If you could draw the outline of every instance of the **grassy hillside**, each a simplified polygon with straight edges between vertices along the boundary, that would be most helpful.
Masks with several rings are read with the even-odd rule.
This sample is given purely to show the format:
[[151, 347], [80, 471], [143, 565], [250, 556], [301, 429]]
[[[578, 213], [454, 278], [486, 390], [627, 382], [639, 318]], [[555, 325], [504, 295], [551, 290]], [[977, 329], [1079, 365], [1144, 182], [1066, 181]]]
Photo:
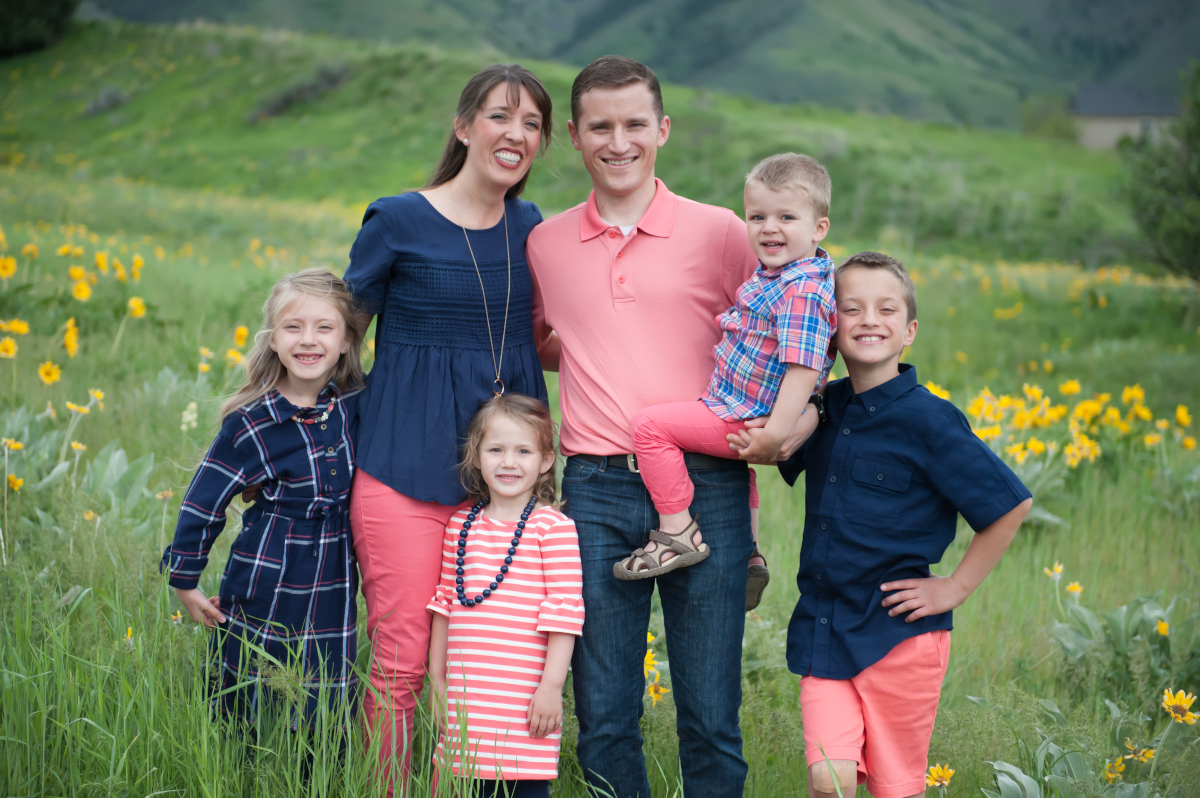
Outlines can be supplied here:
[[139, 0], [104, 0], [102, 4], [124, 18], [145, 22], [174, 22], [196, 18], [399, 42], [421, 41], [456, 49], [476, 48], [579, 64], [612, 51], [636, 57], [652, 65], [665, 80], [782, 102], [807, 102], [852, 111], [866, 110], [914, 119], [994, 127], [1017, 127], [1019, 102], [1029, 94], [1047, 91], [1065, 96], [1080, 82], [1117, 81], [1172, 95], [1178, 94], [1178, 74], [1190, 57], [1200, 57], [1200, 9], [1186, 0], [1106, 0], [1087, 4], [1071, 0], [1000, 2], [996, 0], [681, 0], [448, 0], [436, 3], [429, 0], [182, 0], [168, 4]]
[[[49, 51], [6, 61], [0, 129], [0, 165], [84, 182], [114, 176], [176, 188], [212, 190], [226, 195], [328, 200], [357, 208], [376, 198], [422, 184], [444, 141], [459, 86], [494, 55], [451, 53], [423, 46], [370, 45], [335, 38], [201, 25], [161, 27], [114, 23], [78, 25], [72, 35]], [[881, 242], [911, 250], [975, 252], [1017, 259], [1058, 258], [1098, 263], [1120, 258], [1136, 240], [1134, 225], [1116, 196], [1121, 175], [1116, 155], [1090, 153], [1066, 143], [796, 106], [781, 107], [742, 98], [671, 86], [665, 89], [666, 109], [673, 119], [672, 140], [660, 153], [660, 174], [678, 193], [740, 210], [742, 176], [763, 156], [788, 149], [810, 153], [824, 161], [834, 179], [833, 238]], [[530, 61], [555, 98], [558, 138], [547, 163], [536, 164], [528, 195], [551, 214], [586, 198], [589, 183], [564, 134], [572, 68]], [[314, 79], [319, 73], [336, 75], [331, 85]], [[288, 106], [283, 96], [308, 98]]]

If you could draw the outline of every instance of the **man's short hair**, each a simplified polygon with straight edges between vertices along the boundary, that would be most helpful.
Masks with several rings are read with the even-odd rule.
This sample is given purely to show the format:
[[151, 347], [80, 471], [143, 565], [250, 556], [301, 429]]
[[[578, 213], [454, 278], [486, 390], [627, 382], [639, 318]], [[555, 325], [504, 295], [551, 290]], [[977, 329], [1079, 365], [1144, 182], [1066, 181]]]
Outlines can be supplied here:
[[605, 55], [591, 62], [577, 75], [572, 86], [571, 99], [572, 120], [578, 123], [581, 111], [581, 96], [592, 89], [617, 89], [639, 82], [643, 83], [652, 94], [654, 110], [660, 122], [664, 115], [662, 96], [659, 81], [651, 68], [631, 58], [613, 55]]
[[911, 321], [917, 319], [917, 307], [915, 286], [908, 272], [900, 261], [886, 254], [869, 251], [865, 251], [856, 254], [847, 259], [836, 269], [835, 280], [851, 269], [858, 268], [883, 270], [893, 275], [900, 282], [907, 311], [907, 320]]
[[795, 153], [781, 153], [762, 160], [746, 177], [746, 185], [756, 181], [774, 192], [787, 188], [798, 188], [808, 195], [818, 218], [828, 216], [831, 203], [831, 179], [825, 168], [815, 159], [809, 156]]

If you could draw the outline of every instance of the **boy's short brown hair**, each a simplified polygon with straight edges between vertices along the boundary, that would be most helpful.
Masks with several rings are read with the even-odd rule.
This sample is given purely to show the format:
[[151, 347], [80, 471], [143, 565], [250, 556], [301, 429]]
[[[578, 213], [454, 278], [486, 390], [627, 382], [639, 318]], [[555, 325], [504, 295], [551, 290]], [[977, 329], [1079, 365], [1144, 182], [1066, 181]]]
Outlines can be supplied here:
[[799, 188], [808, 195], [818, 218], [828, 216], [831, 203], [831, 179], [825, 168], [815, 159], [810, 156], [788, 152], [771, 156], [761, 161], [746, 177], [746, 185], [756, 181], [774, 192], [787, 188]]
[[835, 281], [847, 271], [854, 268], [859, 268], [883, 270], [893, 275], [900, 282], [907, 311], [907, 322], [917, 319], [917, 307], [915, 286], [909, 274], [901, 262], [887, 254], [869, 251], [865, 251], [853, 255], [836, 268]]
[[660, 121], [664, 118], [663, 102], [659, 81], [651, 68], [631, 58], [613, 55], [605, 55], [590, 62], [575, 78], [571, 93], [571, 106], [572, 120], [577, 124], [581, 113], [580, 101], [583, 94], [594, 89], [618, 89], [640, 81], [651, 91], [655, 113]]

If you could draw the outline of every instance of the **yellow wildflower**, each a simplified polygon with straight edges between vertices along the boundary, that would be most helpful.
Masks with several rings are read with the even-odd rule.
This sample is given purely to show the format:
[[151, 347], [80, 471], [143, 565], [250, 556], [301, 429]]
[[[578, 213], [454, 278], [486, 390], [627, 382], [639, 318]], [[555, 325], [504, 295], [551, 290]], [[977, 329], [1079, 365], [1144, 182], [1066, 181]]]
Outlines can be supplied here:
[[1075, 408], [1074, 413], [1078, 418], [1083, 420], [1085, 424], [1089, 423], [1102, 412], [1102, 404], [1094, 399], [1082, 400]]
[[236, 349], [231, 348], [226, 351], [225, 356], [226, 362], [229, 367], [233, 367], [240, 363], [243, 357], [241, 353]]
[[183, 616], [181, 611], [176, 611], [175, 613], [169, 616], [169, 618], [173, 624], [178, 625], [182, 624]]
[[1184, 723], [1188, 725], [1194, 725], [1200, 716], [1189, 710], [1195, 699], [1195, 695], [1180, 690], [1174, 696], [1168, 688], [1164, 693], [1162, 706], [1176, 723]]
[[1062, 563], [1056, 561], [1053, 569], [1047, 567], [1043, 569], [1046, 576], [1057, 582], [1060, 580], [1063, 572], [1063, 567]]
[[157, 259], [161, 261], [165, 258], [166, 254], [165, 249], [161, 246], [156, 246], [154, 252]]
[[73, 257], [82, 257], [84, 253], [84, 248], [80, 245], [76, 245], [71, 248], [70, 255]]
[[924, 386], [930, 393], [939, 398], [946, 400], [950, 400], [950, 392], [932, 381], [928, 381]]
[[129, 299], [128, 304], [129, 314], [134, 318], [141, 318], [145, 316], [146, 310], [146, 306], [143, 299], [135, 296]]
[[1152, 448], [1162, 442], [1162, 435], [1158, 433], [1152, 433], [1144, 436], [1143, 440], [1146, 447], [1148, 448]]
[[132, 641], [133, 634], [132, 627], [128, 627], [125, 635], [123, 639], [128, 642], [128, 641]]
[[19, 492], [24, 482], [23, 478], [19, 478], [9, 473], [7, 480], [9, 488], [15, 492]]
[[1131, 411], [1132, 415], [1144, 421], [1150, 421], [1153, 417], [1152, 413], [1144, 404], [1135, 404]]
[[1041, 402], [1043, 396], [1043, 392], [1041, 388], [1037, 386], [1032, 386], [1028, 384], [1023, 384], [1023, 391], [1027, 398], [1032, 402]]
[[670, 691], [659, 684], [659, 674], [656, 670], [653, 682], [647, 688], [647, 694], [652, 698], [652, 707], [657, 705], [664, 695]]
[[86, 521], [92, 521], [98, 519], [98, 514], [94, 511], [89, 509], [85, 512], [83, 516]]
[[201, 373], [206, 373], [210, 371], [210, 365], [204, 362], [200, 363], [198, 368]]
[[80, 281], [73, 284], [72, 293], [75, 299], [85, 303], [90, 297], [92, 292], [90, 287], [86, 281]]
[[83, 267], [75, 265], [69, 266], [68, 275], [69, 279], [73, 281], [81, 281], [86, 279], [86, 273]]
[[127, 273], [124, 266], [120, 263], [119, 259], [114, 258], [113, 265], [114, 263], [114, 273], [118, 281], [123, 283], [127, 282]]
[[1083, 592], [1083, 588], [1080, 583], [1077, 581], [1069, 584], [1066, 588], [1067, 592], [1077, 597]]
[[1076, 379], [1071, 379], [1059, 385], [1059, 390], [1062, 395], [1067, 396], [1078, 394], [1081, 390], [1081, 383]]
[[140, 254], [136, 253], [133, 256], [131, 264], [131, 274], [132, 278], [135, 282], [140, 281], [140, 275], [144, 265], [144, 260]]
[[61, 378], [61, 368], [51, 361], [46, 361], [41, 364], [38, 369], [38, 375], [45, 385], [49, 385], [58, 382]]
[[941, 765], [935, 764], [929, 768], [926, 777], [926, 784], [930, 787], [945, 787], [949, 785], [951, 779], [955, 772], [949, 765]]
[[966, 352], [960, 351], [956, 351], [955, 358], [959, 363], [965, 364], [970, 360]]
[[199, 349], [199, 353], [202, 358], [208, 359], [213, 357], [213, 352], [206, 347], [202, 346]]
[[1043, 361], [1043, 370], [1047, 373], [1052, 373], [1054, 370], [1054, 365], [1052, 361], [1047, 359]]
[[56, 254], [59, 256], [69, 256], [72, 251], [72, 245], [68, 243], [65, 243], [56, 250]]
[[85, 415], [90, 413], [90, 408], [86, 406], [81, 406], [69, 401], [65, 403], [67, 408], [81, 415]]
[[0, 279], [7, 280], [15, 274], [17, 266], [15, 258], [11, 256], [0, 256]]
[[1189, 427], [1192, 422], [1192, 418], [1189, 413], [1188, 408], [1184, 405], [1178, 405], [1175, 412], [1176, 423], [1181, 427]]
[[45, 413], [52, 419], [57, 419], [57, 414], [53, 406], [52, 402], [48, 401], [47, 406]]
[[646, 640], [647, 644], [653, 643], [656, 638], [652, 633], [648, 631]]
[[1170, 426], [1170, 422], [1166, 419], [1160, 419], [1155, 422], [1156, 428], [1163, 431], [1167, 430]]
[[1111, 394], [1107, 393], [1098, 393], [1093, 396], [1094, 399], [1102, 404], [1108, 403], [1111, 399]]
[[19, 319], [14, 318], [7, 322], [7, 330], [18, 335], [23, 335], [28, 334], [30, 328], [28, 323]]
[[69, 317], [66, 329], [64, 333], [63, 345], [69, 357], [73, 359], [77, 353], [79, 345], [79, 332], [74, 317]]
[[1125, 769], [1124, 763], [1120, 759], [1106, 765], [1104, 774], [1108, 783], [1111, 784], [1122, 779], [1122, 774]]
[[1031, 438], [1027, 441], [1026, 445], [1029, 451], [1036, 456], [1039, 456], [1046, 451], [1046, 444], [1036, 438]]
[[15, 357], [18, 351], [18, 347], [14, 339], [7, 336], [0, 340], [0, 358], [11, 359]]
[[644, 676], [649, 677], [651, 673], [657, 673], [657, 664], [654, 652], [652, 649], [647, 649], [644, 659]]
[[1144, 402], [1145, 394], [1144, 389], [1141, 388], [1139, 383], [1132, 386], [1125, 386], [1122, 393], [1122, 402], [1127, 405], [1132, 404], [1139, 404]]
[[77, 452], [82, 452], [87, 450], [87, 446], [77, 441], [71, 441], [70, 445], [71, 449]]
[[37, 258], [39, 253], [38, 246], [33, 243], [27, 243], [22, 249], [22, 255], [28, 257], [35, 259]]
[[89, 395], [97, 404], [99, 410], [103, 412], [103, 401], [105, 394], [101, 390], [92, 388], [88, 390]]
[[[1182, 445], [1184, 449], [1190, 451], [1195, 449], [1197, 444], [1196, 439], [1190, 436], [1182, 438]], [[0, 355], [2, 355], [3, 342], [0, 342]]]
[[254, 238], [249, 242], [248, 250], [251, 254], [257, 251], [261, 246], [261, 242], [258, 238]]
[[1160, 619], [1156, 624], [1156, 631], [1159, 635], [1164, 636], [1169, 636], [1169, 622]]
[[239, 348], [244, 347], [248, 339], [249, 331], [245, 325], [239, 325], [235, 328], [234, 335], [235, 346]]
[[1005, 448], [1005, 452], [1012, 456], [1018, 464], [1022, 464], [1029, 455], [1029, 451], [1025, 449], [1025, 445], [1021, 441]]
[[976, 435], [982, 440], [986, 441], [998, 437], [1002, 432], [1001, 427], [997, 425], [987, 427], [974, 430]]
[[108, 257], [106, 252], [97, 252], [94, 261], [96, 268], [103, 273], [108, 273]]
[[173, 489], [168, 488], [155, 494], [155, 498], [161, 501], [166, 501], [170, 499], [173, 495]]
[[5, 438], [0, 439], [0, 445], [2, 445], [8, 449], [15, 451], [20, 450], [24, 447], [22, 443], [13, 439], [5, 437]]

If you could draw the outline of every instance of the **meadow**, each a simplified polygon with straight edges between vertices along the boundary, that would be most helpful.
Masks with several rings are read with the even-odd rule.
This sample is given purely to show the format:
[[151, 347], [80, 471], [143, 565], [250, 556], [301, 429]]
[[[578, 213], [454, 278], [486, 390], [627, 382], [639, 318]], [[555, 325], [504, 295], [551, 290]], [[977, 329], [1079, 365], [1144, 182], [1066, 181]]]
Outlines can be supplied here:
[[[0, 105], [0, 394], [4, 489], [0, 588], [0, 795], [375, 795], [370, 747], [357, 724], [322, 717], [314, 734], [291, 733], [285, 720], [264, 718], [250, 731], [213, 719], [204, 701], [206, 635], [184, 620], [156, 565], [193, 468], [212, 437], [218, 398], [230, 390], [265, 293], [280, 273], [316, 263], [341, 271], [365, 202], [421, 182], [437, 156], [456, 89], [480, 62], [467, 55], [239, 29], [97, 25], [80, 28], [52, 50], [4, 63]], [[1194, 714], [1163, 709], [1163, 693], [1200, 689], [1200, 458], [1194, 413], [1200, 413], [1200, 340], [1191, 285], [1115, 259], [1137, 249], [1136, 232], [1116, 196], [1121, 177], [1115, 159], [1054, 142], [753, 102], [668, 86], [665, 99], [676, 124], [659, 173], [679, 193], [740, 210], [739, 178], [760, 154], [802, 148], [830, 162], [835, 182], [834, 255], [875, 247], [903, 257], [918, 284], [921, 331], [905, 359], [967, 413], [978, 433], [1010, 462], [1035, 493], [1037, 512], [988, 581], [956, 615], [953, 652], [929, 760], [955, 769], [944, 795], [1151, 797], [1200, 795], [1200, 746]], [[803, 495], [763, 468], [763, 544], [774, 575], [762, 606], [747, 617], [743, 724], [752, 796], [804, 796], [798, 689], [782, 658], [803, 520]], [[669, 657], [656, 613], [648, 646], [644, 731], [656, 796], [679, 795]], [[528, 195], [550, 214], [586, 197], [585, 175], [570, 149], [559, 144], [535, 170]], [[253, 122], [255, 112], [334, 62], [349, 65], [342, 83]], [[583, 795], [568, 722], [563, 772], [554, 795]], [[536, 64], [562, 110], [571, 74], [560, 66]], [[221, 538], [201, 588], [215, 591], [237, 520]], [[414, 795], [428, 787], [428, 728], [418, 735]], [[964, 526], [936, 573], [952, 571], [972, 533]], [[109, 87], [128, 96], [105, 111], [86, 112]], [[362, 634], [358, 668], [365, 669], [370, 650]], [[274, 682], [288, 695], [286, 662]]]

